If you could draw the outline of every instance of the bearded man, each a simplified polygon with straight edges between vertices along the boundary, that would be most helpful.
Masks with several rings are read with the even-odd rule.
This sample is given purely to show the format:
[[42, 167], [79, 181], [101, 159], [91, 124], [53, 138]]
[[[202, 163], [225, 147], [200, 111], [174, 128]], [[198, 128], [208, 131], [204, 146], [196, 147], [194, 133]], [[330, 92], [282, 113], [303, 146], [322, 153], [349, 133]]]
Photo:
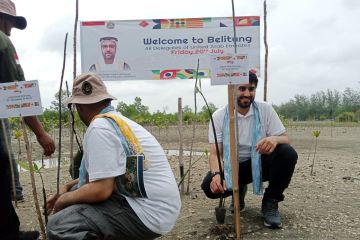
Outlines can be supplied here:
[[[286, 130], [279, 117], [270, 104], [254, 100], [258, 81], [257, 75], [249, 71], [249, 83], [245, 84], [237, 85], [237, 111], [238, 120], [237, 127], [239, 156], [238, 160], [239, 166], [239, 179], [240, 211], [245, 210], [245, 203], [244, 199], [246, 191], [246, 185], [253, 182], [253, 188], [255, 193], [262, 195], [262, 181], [269, 181], [268, 187], [265, 190], [262, 201], [261, 211], [264, 221], [265, 226], [271, 228], [278, 228], [283, 227], [278, 209], [278, 202], [283, 201], [284, 197], [283, 192], [288, 186], [291, 180], [297, 160], [297, 153], [289, 144], [289, 139]], [[210, 155], [209, 162], [210, 170], [205, 177], [201, 186], [207, 197], [215, 199], [221, 196], [226, 197], [232, 195], [231, 189], [227, 189], [227, 183], [231, 179], [226, 177], [221, 185], [220, 173], [216, 150], [215, 140], [213, 131], [210, 124], [209, 131]], [[213, 113], [213, 117], [219, 151], [221, 156], [220, 163], [226, 166], [226, 162], [230, 162], [229, 151], [229, 111], [228, 106], [224, 106]]]

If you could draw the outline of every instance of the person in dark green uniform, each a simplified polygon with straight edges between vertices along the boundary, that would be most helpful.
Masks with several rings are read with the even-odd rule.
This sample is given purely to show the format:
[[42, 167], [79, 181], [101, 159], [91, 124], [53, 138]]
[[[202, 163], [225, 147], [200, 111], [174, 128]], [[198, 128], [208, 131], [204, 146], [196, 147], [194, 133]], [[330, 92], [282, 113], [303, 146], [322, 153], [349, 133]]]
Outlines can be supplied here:
[[[2, 240], [33, 239], [38, 239], [39, 233], [38, 231], [19, 231], [19, 220], [11, 201], [10, 179], [9, 155], [12, 154], [8, 152], [5, 142], [5, 139], [10, 137], [7, 130], [2, 128], [0, 123], [0, 213], [0, 237]], [[19, 63], [17, 54], [13, 45], [8, 36], [10, 36], [12, 28], [25, 29], [27, 24], [26, 19], [23, 17], [16, 15], [16, 11], [14, 3], [9, 0], [0, 0], [0, 83], [12, 82], [25, 80], [23, 71]], [[44, 130], [41, 124], [35, 116], [24, 117], [25, 122], [37, 137], [37, 140], [44, 150], [44, 155], [51, 155], [55, 150], [55, 146], [54, 142], [48, 134]], [[1, 119], [1, 121], [6, 121], [6, 119]]]

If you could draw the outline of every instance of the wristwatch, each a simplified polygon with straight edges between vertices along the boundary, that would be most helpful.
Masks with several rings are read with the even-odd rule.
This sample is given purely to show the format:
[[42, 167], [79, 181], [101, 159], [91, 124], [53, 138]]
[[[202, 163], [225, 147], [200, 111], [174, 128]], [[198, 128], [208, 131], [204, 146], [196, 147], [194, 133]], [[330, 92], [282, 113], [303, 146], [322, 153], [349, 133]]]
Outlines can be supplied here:
[[219, 175], [220, 175], [220, 172], [218, 171], [214, 172], [211, 172], [211, 180], [214, 176]]

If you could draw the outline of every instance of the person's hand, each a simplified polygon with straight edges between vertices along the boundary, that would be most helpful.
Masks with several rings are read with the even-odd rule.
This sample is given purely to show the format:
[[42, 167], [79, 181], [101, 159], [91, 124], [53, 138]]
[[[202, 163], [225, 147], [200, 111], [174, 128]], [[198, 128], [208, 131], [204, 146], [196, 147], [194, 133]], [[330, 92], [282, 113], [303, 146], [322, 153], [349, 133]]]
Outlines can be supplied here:
[[66, 201], [65, 202], [66, 193], [61, 195], [59, 196], [61, 197], [58, 197], [54, 205], [53, 210], [54, 214], [63, 209], [67, 207], [68, 205]]
[[55, 193], [47, 199], [46, 207], [47, 209], [47, 215], [50, 215], [54, 210], [55, 204], [60, 197], [62, 195], [67, 192], [68, 192], [68, 189], [67, 185], [65, 185], [59, 189], [59, 195]]
[[210, 188], [212, 192], [212, 193], [216, 194], [220, 193], [224, 193], [224, 192], [226, 189], [226, 185], [225, 180], [223, 180], [223, 184], [221, 187], [221, 179], [220, 174], [215, 175], [212, 179], [212, 180], [210, 184]]
[[49, 198], [48, 199], [46, 204], [47, 214], [48, 215], [49, 215], [53, 212], [55, 204], [55, 203], [57, 200], [59, 196], [60, 195], [57, 195], [56, 193], [54, 194]]
[[267, 154], [267, 155], [272, 153], [276, 147], [277, 145], [277, 141], [272, 137], [268, 137], [261, 139], [256, 145], [256, 150], [261, 154]]
[[44, 134], [37, 136], [37, 140], [44, 150], [44, 155], [49, 156], [53, 153], [54, 153], [55, 149], [55, 145], [54, 141], [48, 134], [44, 133]]

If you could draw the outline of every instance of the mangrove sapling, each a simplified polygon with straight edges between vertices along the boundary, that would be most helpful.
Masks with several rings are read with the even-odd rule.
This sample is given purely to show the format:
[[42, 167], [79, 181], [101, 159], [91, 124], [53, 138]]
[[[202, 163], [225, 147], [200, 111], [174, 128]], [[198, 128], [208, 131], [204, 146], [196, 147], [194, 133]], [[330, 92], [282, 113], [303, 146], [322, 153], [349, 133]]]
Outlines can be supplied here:
[[314, 148], [314, 152], [313, 159], [311, 167], [311, 173], [309, 174], [314, 175], [313, 169], [314, 169], [315, 160], [317, 149], [317, 140], [320, 134], [320, 131], [318, 130], [316, 130], [312, 132], [312, 134], [315, 140]]
[[[77, 63], [77, 31], [78, 19], [79, 7], [78, 0], [76, 0], [75, 5], [75, 18], [74, 23], [73, 42], [73, 79], [77, 78], [76, 77]], [[73, 164], [73, 150], [74, 132], [72, 131], [72, 127], [69, 128], [70, 132], [70, 159], [72, 162]], [[69, 97], [70, 94], [69, 93], [67, 82], [66, 83], [67, 96]], [[73, 169], [72, 170], [73, 175], [75, 171], [74, 169]], [[70, 111], [72, 111], [71, 107], [70, 106]]]
[[264, 0], [263, 4], [264, 14], [264, 37], [263, 37], [265, 49], [265, 58], [264, 75], [264, 101], [267, 101], [267, 95], [268, 77], [268, 50], [267, 33], [267, 5], [266, 0]]
[[[44, 167], [43, 154], [41, 160], [42, 164], [40, 168], [38, 167], [36, 163], [33, 162], [33, 171], [39, 174], [41, 181], [42, 187], [43, 201], [43, 205], [45, 221], [45, 225], [47, 224], [48, 220], [48, 215], [46, 205], [47, 199], [46, 195], [46, 191], [44, 183], [43, 178], [41, 171]], [[25, 161], [19, 161], [18, 164], [24, 169], [28, 171], [30, 171], [29, 163]]]
[[[192, 163], [191, 165], [192, 159], [193, 147], [195, 136], [196, 123], [197, 111], [197, 99], [196, 95], [197, 93], [197, 89], [200, 88], [201, 90], [201, 83], [198, 77], [199, 65], [199, 60], [198, 58], [196, 74], [196, 79], [194, 87], [194, 108], [193, 121], [192, 126], [193, 124], [192, 133], [192, 137], [190, 151], [189, 166], [188, 170], [189, 172], [187, 184], [187, 188], [186, 193], [189, 194], [189, 190], [190, 180], [191, 174], [190, 174]], [[199, 83], [199, 88], [198, 85], [198, 81]]]
[[45, 225], [47, 225], [48, 221], [48, 214], [46, 205], [47, 203], [46, 191], [42, 175], [41, 170], [42, 169], [45, 167], [43, 158], [44, 156], [43, 154], [42, 156], [41, 163], [42, 163], [40, 168], [39, 169], [35, 163], [34, 169], [39, 175], [41, 179], [42, 186], [43, 200], [43, 204], [45, 221]]
[[39, 203], [37, 195], [36, 184], [35, 186], [34, 168], [32, 162], [32, 157], [30, 149], [30, 145], [28, 137], [26, 130], [25, 123], [23, 119], [22, 118], [21, 124], [22, 126], [24, 139], [26, 148], [28, 164], [29, 166], [29, 170], [32, 188], [33, 197], [36, 210], [41, 231], [41, 236], [43, 240], [46, 240], [45, 229], [45, 228], [41, 214]]
[[207, 157], [208, 155], [208, 151], [209, 150], [205, 149], [203, 154], [196, 160], [193, 162], [192, 163], [186, 171], [180, 180], [178, 184], [178, 187], [182, 184], [185, 178], [189, 173], [190, 175], [190, 169], [200, 160], [204, 158], [202, 157]]
[[[197, 87], [196, 91], [197, 90], [203, 99], [204, 101], [210, 117], [210, 121], [214, 135], [215, 145], [220, 175], [220, 182], [221, 186], [223, 186], [224, 178], [224, 173], [221, 162], [220, 153], [217, 140], [215, 127], [213, 118], [212, 117], [212, 113], [208, 104], [205, 97], [200, 89]], [[222, 224], [224, 223], [226, 211], [225, 206], [224, 208], [225, 200], [222, 193], [219, 199], [219, 204], [215, 209], [215, 214], [217, 222], [217, 223]]]
[[[180, 98], [178, 98], [178, 123], [179, 141], [179, 165], [180, 179], [184, 179], [184, 172], [183, 153], [183, 118], [182, 111], [183, 113], [182, 106], [182, 99]], [[184, 184], [182, 180], [179, 182], [181, 196], [182, 195], [184, 194]], [[190, 163], [188, 171], [190, 169]]]
[[61, 112], [62, 100], [62, 87], [64, 74], [66, 59], [66, 50], [68, 33], [66, 33], [65, 38], [64, 44], [63, 61], [61, 76], [60, 82], [60, 86], [58, 98], [59, 104], [59, 116], [58, 114], [59, 123], [58, 128], [59, 126], [59, 136], [58, 153], [58, 157], [57, 176], [57, 190], [56, 192], [58, 196], [59, 194], [59, 190], [60, 174], [60, 170], [61, 150], [61, 141], [62, 125], [61, 116], [62, 116]]
[[18, 142], [18, 161], [20, 160], [21, 152], [21, 139], [23, 135], [21, 130], [17, 129], [15, 129], [14, 132], [14, 137]]
[[[73, 130], [73, 121], [71, 125], [69, 125], [69, 126], [70, 148], [70, 152], [71, 170], [72, 176], [75, 176], [74, 162], [73, 155], [73, 146], [74, 134], [72, 128]], [[70, 94], [67, 81], [65, 81], [66, 89], [67, 98], [68, 97], [70, 97]], [[73, 111], [73, 110], [70, 104], [69, 107], [68, 105], [69, 111]], [[76, 54], [75, 53], [74, 58], [76, 58]], [[74, 79], [75, 77], [75, 71], [74, 73]], [[76, 45], [74, 48], [76, 49]], [[74, 67], [75, 69], [75, 66]]]

